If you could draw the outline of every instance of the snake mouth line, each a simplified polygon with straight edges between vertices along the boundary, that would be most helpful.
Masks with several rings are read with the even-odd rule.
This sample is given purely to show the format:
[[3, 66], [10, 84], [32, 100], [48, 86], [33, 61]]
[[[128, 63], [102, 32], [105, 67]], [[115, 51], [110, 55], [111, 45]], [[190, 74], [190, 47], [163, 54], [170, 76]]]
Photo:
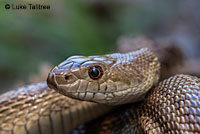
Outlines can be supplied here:
[[135, 90], [133, 88], [129, 88], [127, 89], [116, 91], [104, 91], [106, 92], [98, 91], [89, 91], [81, 92], [77, 91], [71, 92], [65, 92], [68, 94], [83, 93], [100, 93], [105, 95], [106, 94], [112, 94], [117, 93], [128, 92], [129, 89], [131, 93], [132, 90]]
[[69, 93], [102, 93], [106, 94], [107, 93], [111, 93], [120, 92], [128, 90], [129, 89], [117, 91], [109, 92], [105, 91], [107, 92], [101, 92], [93, 91], [95, 92], [90, 91], [82, 92], [66, 92]]

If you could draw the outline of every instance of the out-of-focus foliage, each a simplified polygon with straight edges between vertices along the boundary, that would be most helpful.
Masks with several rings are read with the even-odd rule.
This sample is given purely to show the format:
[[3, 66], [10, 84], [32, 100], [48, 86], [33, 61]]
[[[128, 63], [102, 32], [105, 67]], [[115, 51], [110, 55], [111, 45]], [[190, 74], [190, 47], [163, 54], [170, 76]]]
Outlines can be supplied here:
[[[0, 83], [1, 87], [11, 87], [14, 82], [19, 79], [26, 80], [27, 76], [38, 70], [38, 65], [42, 62], [48, 62], [55, 65], [69, 56], [76, 54], [87, 55], [100, 54], [104, 54], [115, 50], [115, 45], [118, 38], [123, 35], [155, 35], [159, 33], [165, 23], [174, 18], [177, 14], [177, 10], [179, 7], [181, 2], [172, 0], [166, 1], [153, 0], [148, 1], [142, 0], [109, 1], [105, 0], [60, 0], [52, 1], [48, 0], [42, 1], [35, 1], [31, 0], [27, 1], [19, 0], [14, 0], [10, 1], [2, 0], [0, 6]], [[28, 10], [5, 10], [4, 5], [8, 3], [13, 4], [37, 3], [40, 4], [44, 3], [48, 4], [52, 7], [49, 11], [39, 10], [34, 11]]]

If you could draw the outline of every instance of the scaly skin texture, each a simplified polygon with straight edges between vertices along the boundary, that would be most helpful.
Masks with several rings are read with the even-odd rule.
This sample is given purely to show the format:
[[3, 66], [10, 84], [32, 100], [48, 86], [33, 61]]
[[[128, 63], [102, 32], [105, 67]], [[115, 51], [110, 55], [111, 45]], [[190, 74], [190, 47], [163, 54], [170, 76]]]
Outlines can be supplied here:
[[42, 82], [44, 83], [39, 83], [22, 87], [11, 91], [4, 94], [0, 96], [0, 134], [67, 134], [69, 131], [85, 122], [89, 121], [106, 112], [111, 109], [103, 105], [86, 102], [75, 100], [62, 95], [47, 87], [46, 82]]
[[[62, 94], [73, 98], [83, 100], [92, 101], [105, 104], [113, 105], [117, 105], [121, 104], [130, 103], [142, 100], [149, 89], [158, 81], [160, 65], [157, 58], [151, 51], [146, 48], [144, 48], [133, 52], [122, 54], [118, 53], [101, 56], [87, 56], [89, 57], [81, 56], [74, 56], [69, 58], [56, 67], [50, 72], [49, 77], [47, 81], [49, 86], [53, 88]], [[102, 77], [97, 79], [92, 79], [89, 74], [91, 68], [96, 66], [101, 67]]]
[[[66, 61], [62, 63], [51, 72], [48, 79], [48, 85], [54, 88], [59, 92], [74, 98], [112, 104], [115, 105], [134, 102], [142, 99], [146, 93], [158, 80], [159, 64], [153, 53], [147, 49], [140, 49], [142, 50], [126, 54], [114, 54], [102, 56], [92, 56], [88, 57], [80, 56], [71, 57]], [[150, 91], [144, 101], [133, 104], [122, 106], [121, 110], [107, 117], [100, 122], [100, 126], [89, 125], [94, 127], [79, 132], [106, 134], [121, 134], [142, 133], [182, 133], [193, 132], [200, 133], [200, 116], [199, 79], [195, 77], [184, 75], [176, 75], [162, 82]], [[80, 101], [71, 99], [64, 96], [47, 87], [46, 83], [40, 83], [34, 85], [26, 86], [7, 93], [0, 96], [0, 134], [22, 134], [67, 133], [76, 126], [96, 117], [108, 110], [109, 108], [103, 105]], [[103, 76], [99, 79], [90, 79], [88, 71], [92, 66], [101, 66], [103, 70]], [[76, 133], [78, 131], [72, 131]]]
[[186, 134], [191, 133], [200, 134], [200, 79], [196, 77], [188, 75], [183, 75], [179, 74], [171, 77], [159, 83], [159, 85], [152, 89], [145, 98], [143, 102], [121, 106], [118, 111], [112, 113], [108, 115], [104, 118], [99, 120], [95, 120], [96, 124], [90, 123], [78, 129], [73, 131], [73, 133], [80, 134], [140, 134], [145, 133], [152, 134], [159, 133], [166, 134], [164, 133], [173, 134]]

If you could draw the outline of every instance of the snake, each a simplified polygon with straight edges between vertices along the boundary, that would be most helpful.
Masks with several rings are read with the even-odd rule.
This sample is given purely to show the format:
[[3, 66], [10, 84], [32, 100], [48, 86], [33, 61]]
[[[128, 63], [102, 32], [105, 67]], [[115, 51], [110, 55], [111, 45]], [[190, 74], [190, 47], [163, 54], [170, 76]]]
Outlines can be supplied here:
[[[77, 133], [79, 134], [86, 133], [109, 134], [160, 133], [200, 133], [200, 79], [194, 76], [183, 74], [177, 74], [159, 82], [160, 62], [153, 52], [146, 48], [143, 48], [136, 51], [125, 53], [118, 53], [96, 56], [74, 56], [70, 57], [51, 70], [49, 74], [46, 82], [37, 83], [12, 90], [1, 95], [0, 98], [0, 134], [58, 134]], [[79, 126], [86, 123], [86, 128], [74, 129]], [[86, 122], [93, 121], [88, 124]], [[95, 118], [102, 117], [99, 119]]]

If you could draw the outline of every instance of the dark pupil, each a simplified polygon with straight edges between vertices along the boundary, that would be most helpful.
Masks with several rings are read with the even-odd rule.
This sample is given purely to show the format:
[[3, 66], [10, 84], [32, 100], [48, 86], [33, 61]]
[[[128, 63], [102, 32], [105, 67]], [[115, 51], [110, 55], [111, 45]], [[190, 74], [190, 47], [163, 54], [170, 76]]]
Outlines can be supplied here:
[[98, 68], [97, 67], [93, 67], [91, 71], [91, 76], [95, 78], [99, 76], [99, 72], [100, 73]]

